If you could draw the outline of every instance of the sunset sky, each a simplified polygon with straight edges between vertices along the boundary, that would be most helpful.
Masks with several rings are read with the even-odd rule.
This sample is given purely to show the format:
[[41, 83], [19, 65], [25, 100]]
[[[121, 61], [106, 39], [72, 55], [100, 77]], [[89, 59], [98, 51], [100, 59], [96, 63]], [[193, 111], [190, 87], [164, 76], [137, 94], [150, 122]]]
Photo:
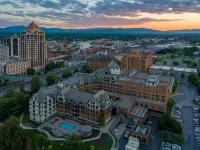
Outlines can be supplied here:
[[31, 21], [35, 21], [39, 26], [47, 27], [66, 28], [96, 28], [100, 27], [125, 28], [147, 28], [159, 30], [193, 29], [200, 29], [200, 0], [0, 0], [0, 27], [14, 26], [19, 25], [28, 25]]

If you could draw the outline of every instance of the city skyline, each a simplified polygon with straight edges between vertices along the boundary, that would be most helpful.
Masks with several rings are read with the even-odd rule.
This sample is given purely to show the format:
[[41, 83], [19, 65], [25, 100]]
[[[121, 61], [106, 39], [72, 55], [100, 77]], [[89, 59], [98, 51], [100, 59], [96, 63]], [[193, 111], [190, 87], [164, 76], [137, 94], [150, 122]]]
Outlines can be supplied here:
[[14, 26], [19, 25], [23, 25], [27, 26], [32, 20], [36, 22], [39, 26], [50, 28], [76, 29], [83, 28], [104, 28], [108, 27], [117, 28], [146, 28], [160, 30], [199, 29], [200, 25], [200, 20], [198, 19], [199, 15], [200, 1], [196, 0], [191, 1], [189, 0], [180, 1], [170, 0], [157, 1], [155, 0], [120, 0], [116, 1], [112, 0], [17, 0], [13, 1], [9, 0], [2, 0], [0, 3], [0, 11], [1, 9], [0, 18], [0, 27]]

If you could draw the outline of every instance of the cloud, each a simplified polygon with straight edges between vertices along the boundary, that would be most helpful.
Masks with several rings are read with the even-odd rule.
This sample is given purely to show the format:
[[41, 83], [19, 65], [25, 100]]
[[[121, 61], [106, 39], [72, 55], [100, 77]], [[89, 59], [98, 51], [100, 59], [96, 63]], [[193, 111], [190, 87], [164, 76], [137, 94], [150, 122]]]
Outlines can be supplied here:
[[[6, 14], [8, 20], [14, 17], [21, 17], [22, 23], [24, 23], [23, 18], [27, 18], [31, 20], [37, 19], [61, 22], [65, 23], [66, 27], [81, 26], [79, 27], [92, 26], [107, 26], [105, 25], [114, 26], [118, 25], [120, 26], [124, 26], [127, 24], [143, 24], [149, 22], [167, 22], [180, 20], [177, 17], [172, 19], [164, 17], [163, 18], [159, 17], [158, 18], [150, 16], [144, 16], [144, 13], [155, 14], [180, 14], [188, 12], [193, 13], [200, 13], [200, 0], [14, 0], [3, 0], [0, 3], [0, 9], [3, 10], [0, 14], [0, 19], [5, 17]], [[9, 25], [7, 21], [7, 26]], [[180, 17], [180, 19], [184, 19]]]

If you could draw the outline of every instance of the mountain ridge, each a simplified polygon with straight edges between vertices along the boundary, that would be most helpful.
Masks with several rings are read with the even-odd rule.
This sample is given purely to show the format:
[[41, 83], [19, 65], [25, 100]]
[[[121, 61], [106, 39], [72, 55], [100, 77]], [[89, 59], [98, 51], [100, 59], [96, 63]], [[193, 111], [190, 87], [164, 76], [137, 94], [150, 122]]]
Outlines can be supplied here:
[[[200, 29], [192, 29], [176, 30], [172, 30], [164, 31], [156, 30], [145, 28], [96, 28], [78, 29], [69, 29], [53, 28], [49, 28], [41, 27], [41, 30], [47, 33], [81, 33], [98, 34], [162, 34], [177, 33], [181, 34], [182, 33], [196, 33], [200, 34]], [[18, 33], [24, 30], [25, 30], [26, 27], [24, 26], [9, 26], [11, 27], [0, 28], [0, 32], [11, 33]]]

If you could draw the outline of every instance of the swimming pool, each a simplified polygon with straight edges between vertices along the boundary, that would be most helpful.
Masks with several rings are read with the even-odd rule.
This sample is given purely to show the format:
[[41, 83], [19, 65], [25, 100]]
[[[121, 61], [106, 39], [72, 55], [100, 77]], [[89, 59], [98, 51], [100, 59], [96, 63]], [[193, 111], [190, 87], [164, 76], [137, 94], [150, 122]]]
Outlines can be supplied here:
[[66, 123], [61, 123], [60, 122], [59, 127], [63, 129], [70, 130], [70, 131], [74, 129], [76, 127], [74, 125]]

